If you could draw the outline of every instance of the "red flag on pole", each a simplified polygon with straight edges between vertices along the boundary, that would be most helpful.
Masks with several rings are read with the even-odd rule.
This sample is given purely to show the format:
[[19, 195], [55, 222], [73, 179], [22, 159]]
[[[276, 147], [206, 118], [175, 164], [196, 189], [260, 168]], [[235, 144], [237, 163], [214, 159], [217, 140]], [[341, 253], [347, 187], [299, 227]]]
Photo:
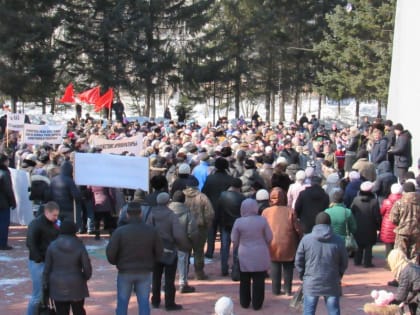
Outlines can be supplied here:
[[79, 94], [77, 94], [77, 96], [82, 102], [90, 104], [95, 104], [96, 102], [99, 98], [100, 93], [100, 89], [99, 86], [98, 86], [91, 89], [85, 91]]
[[71, 83], [66, 87], [65, 92], [63, 96], [60, 100], [60, 103], [75, 103], [74, 93], [73, 84]]
[[100, 111], [103, 107], [110, 109], [112, 105], [113, 99], [113, 92], [112, 88], [109, 88], [107, 92], [100, 97], [99, 97], [95, 103], [95, 111]]

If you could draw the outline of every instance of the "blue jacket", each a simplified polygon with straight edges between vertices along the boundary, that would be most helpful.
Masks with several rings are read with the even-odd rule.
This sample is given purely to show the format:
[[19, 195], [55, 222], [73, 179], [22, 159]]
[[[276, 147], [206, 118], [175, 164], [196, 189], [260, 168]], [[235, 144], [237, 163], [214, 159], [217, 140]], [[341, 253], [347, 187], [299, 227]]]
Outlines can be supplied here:
[[375, 166], [378, 166], [381, 162], [386, 161], [387, 157], [388, 146], [387, 145], [388, 143], [387, 138], [383, 138], [378, 141], [375, 141], [372, 148], [370, 158], [371, 162], [375, 164]]
[[295, 259], [295, 265], [300, 277], [303, 281], [303, 294], [311, 296], [341, 296], [341, 279], [348, 265], [348, 254], [343, 239], [334, 233], [330, 225], [318, 224], [313, 227], [312, 233], [305, 235], [302, 239], [298, 247]]
[[201, 191], [203, 187], [208, 175], [209, 175], [209, 164], [205, 161], [200, 161], [200, 164], [195, 167], [192, 172], [192, 175], [197, 179], [199, 183], [198, 187], [200, 191]]

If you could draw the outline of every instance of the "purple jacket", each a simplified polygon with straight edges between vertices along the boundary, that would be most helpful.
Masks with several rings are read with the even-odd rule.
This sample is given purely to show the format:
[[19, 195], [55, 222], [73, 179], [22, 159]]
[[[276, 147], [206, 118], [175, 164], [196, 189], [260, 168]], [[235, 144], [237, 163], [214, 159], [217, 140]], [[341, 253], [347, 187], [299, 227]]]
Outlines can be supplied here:
[[268, 270], [271, 262], [269, 250], [270, 243], [273, 237], [272, 232], [265, 218], [258, 215], [258, 206], [255, 200], [251, 199], [246, 199], [242, 202], [241, 209], [241, 217], [235, 220], [231, 234], [231, 238], [234, 247], [238, 247], [238, 254], [240, 265], [240, 270], [243, 272], [260, 272]]

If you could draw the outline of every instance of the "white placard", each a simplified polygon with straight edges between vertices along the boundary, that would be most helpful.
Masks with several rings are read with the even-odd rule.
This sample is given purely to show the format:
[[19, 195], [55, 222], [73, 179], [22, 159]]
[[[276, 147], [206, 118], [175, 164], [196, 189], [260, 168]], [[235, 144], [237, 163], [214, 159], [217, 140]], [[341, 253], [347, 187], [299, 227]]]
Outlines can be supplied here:
[[25, 114], [13, 113], [9, 113], [11, 112], [7, 113], [7, 129], [9, 130], [16, 131], [20, 131], [24, 129]]
[[33, 144], [42, 144], [46, 142], [50, 144], [61, 144], [63, 140], [63, 135], [65, 126], [59, 125], [44, 125], [24, 124], [23, 141], [24, 143]]
[[11, 168], [9, 168], [11, 175], [14, 193], [17, 205], [16, 209], [11, 211], [11, 222], [18, 224], [25, 225], [29, 224], [33, 218], [32, 202], [29, 199], [29, 190], [30, 184], [29, 180], [28, 173], [22, 170], [18, 170]]
[[102, 149], [102, 153], [107, 153], [120, 154], [126, 151], [135, 155], [139, 155], [143, 147], [143, 143], [142, 134], [118, 140], [110, 140], [97, 137], [93, 139], [93, 146], [97, 147]]
[[118, 188], [141, 189], [147, 191], [149, 190], [149, 159], [144, 157], [114, 155], [110, 154], [80, 153], [76, 153], [75, 158], [74, 177], [77, 185], [86, 185], [108, 187]]

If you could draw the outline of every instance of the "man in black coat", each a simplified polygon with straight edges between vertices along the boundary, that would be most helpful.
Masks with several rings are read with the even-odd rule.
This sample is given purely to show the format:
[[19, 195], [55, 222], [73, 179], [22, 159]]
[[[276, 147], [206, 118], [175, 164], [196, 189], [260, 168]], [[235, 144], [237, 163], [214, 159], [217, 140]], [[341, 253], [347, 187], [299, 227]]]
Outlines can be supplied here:
[[408, 171], [408, 168], [412, 165], [412, 161], [411, 142], [412, 136], [409, 131], [405, 130], [404, 129], [402, 124], [399, 123], [395, 125], [394, 130], [396, 137], [395, 146], [388, 152], [394, 156], [394, 173], [398, 178], [400, 182], [403, 182], [404, 176]]
[[379, 164], [387, 159], [387, 147], [388, 149], [387, 142], [387, 138], [383, 137], [382, 132], [381, 130], [377, 129], [373, 131], [373, 134], [374, 140], [371, 152], [370, 157], [371, 162], [375, 164], [377, 168]]
[[13, 248], [8, 245], [8, 234], [10, 222], [10, 210], [16, 208], [16, 202], [14, 194], [13, 189], [10, 172], [8, 168], [9, 162], [9, 157], [4, 154], [0, 154], [0, 214], [0, 250], [10, 250]]
[[40, 215], [29, 224], [27, 234], [26, 245], [29, 250], [29, 270], [33, 286], [32, 295], [28, 306], [27, 315], [31, 315], [36, 314], [37, 308], [42, 296], [42, 276], [44, 269], [44, 264], [46, 252], [49, 245], [52, 241], [56, 239], [59, 233], [58, 219], [59, 213], [59, 207], [56, 202], [50, 201], [44, 205], [44, 213]]
[[143, 222], [141, 218], [141, 203], [137, 202], [128, 203], [127, 212], [128, 223], [115, 230], [111, 237], [106, 249], [107, 258], [110, 263], [116, 266], [118, 270], [117, 283], [117, 313], [126, 313], [133, 288], [135, 289], [139, 305], [140, 313], [150, 313], [149, 299], [151, 283], [151, 276], [155, 263], [159, 261], [163, 252], [163, 245], [157, 229]]
[[295, 164], [299, 164], [299, 156], [298, 152], [294, 149], [292, 148], [292, 144], [291, 140], [287, 139], [283, 142], [284, 149], [280, 152], [280, 156], [281, 156], [287, 159], [288, 165]]
[[207, 250], [205, 256], [208, 258], [213, 258], [215, 241], [216, 236], [219, 225], [219, 220], [220, 216], [218, 207], [217, 207], [219, 198], [221, 193], [229, 188], [234, 178], [227, 173], [227, 169], [229, 168], [229, 164], [227, 160], [223, 158], [218, 158], [215, 162], [215, 173], [208, 176], [204, 185], [202, 191], [209, 199], [213, 207], [215, 214], [212, 225], [209, 229], [208, 237], [207, 242]]
[[[245, 198], [241, 192], [242, 182], [239, 178], [234, 178], [229, 189], [221, 193], [218, 203], [218, 207], [220, 214], [221, 242], [221, 268], [222, 276], [227, 276], [228, 274], [229, 267], [228, 263], [231, 241], [230, 237], [232, 228], [235, 220], [241, 216], [240, 209], [242, 202]], [[234, 253], [234, 257], [237, 257], [236, 253]]]
[[329, 197], [327, 193], [322, 189], [321, 184], [322, 180], [320, 177], [314, 176], [311, 180], [311, 186], [300, 192], [295, 204], [295, 210], [298, 218], [302, 227], [304, 234], [311, 233], [312, 229], [315, 224], [315, 219], [318, 213], [322, 212], [329, 207]]

